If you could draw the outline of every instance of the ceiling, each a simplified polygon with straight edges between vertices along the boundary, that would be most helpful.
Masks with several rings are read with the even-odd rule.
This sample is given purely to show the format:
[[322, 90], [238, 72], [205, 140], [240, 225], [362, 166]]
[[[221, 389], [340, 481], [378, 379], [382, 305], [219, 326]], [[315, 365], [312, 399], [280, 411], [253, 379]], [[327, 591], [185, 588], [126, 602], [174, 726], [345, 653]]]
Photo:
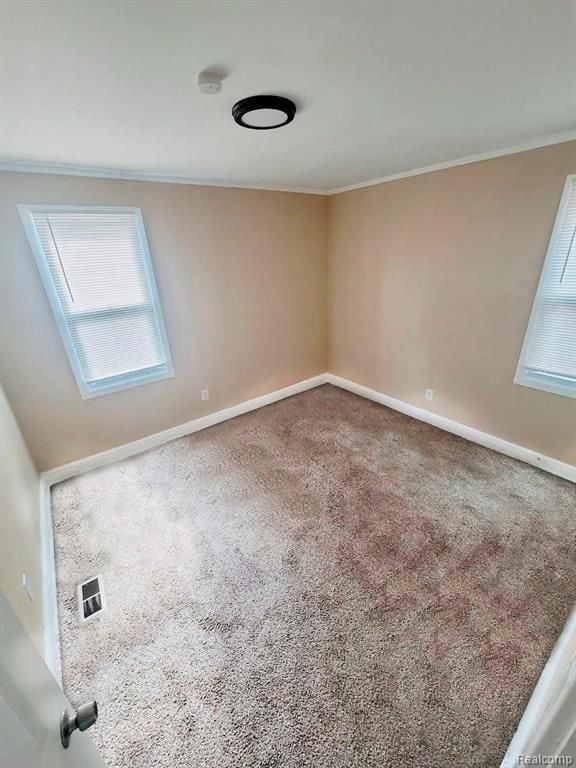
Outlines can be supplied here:
[[[184, 178], [199, 182], [326, 191], [469, 156], [576, 135], [576, 3], [572, 0], [541, 2], [534, 0], [244, 0], [203, 2], [160, 0], [86, 0], [73, 2], [0, 0], [1, 161], [65, 165]], [[299, 107], [294, 123], [273, 132], [240, 129], [229, 114], [236, 99], [260, 93], [275, 93], [293, 98]], [[212, 65], [228, 72], [219, 96], [203, 96], [197, 89], [197, 73]]]

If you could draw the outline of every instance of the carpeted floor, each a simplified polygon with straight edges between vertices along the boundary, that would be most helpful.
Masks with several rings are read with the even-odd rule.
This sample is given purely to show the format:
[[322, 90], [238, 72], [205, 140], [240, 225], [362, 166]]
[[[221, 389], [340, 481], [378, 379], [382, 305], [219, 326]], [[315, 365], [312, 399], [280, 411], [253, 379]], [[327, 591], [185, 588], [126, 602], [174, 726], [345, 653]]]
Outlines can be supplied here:
[[[75, 705], [93, 696], [100, 702], [100, 720], [91, 732], [110, 768], [465, 768], [497, 768], [545, 661], [576, 599], [576, 493], [572, 484], [327, 385], [54, 487], [53, 488], [53, 505], [65, 689]], [[76, 583], [97, 573], [103, 574], [109, 607], [106, 615], [79, 627], [76, 600]]]

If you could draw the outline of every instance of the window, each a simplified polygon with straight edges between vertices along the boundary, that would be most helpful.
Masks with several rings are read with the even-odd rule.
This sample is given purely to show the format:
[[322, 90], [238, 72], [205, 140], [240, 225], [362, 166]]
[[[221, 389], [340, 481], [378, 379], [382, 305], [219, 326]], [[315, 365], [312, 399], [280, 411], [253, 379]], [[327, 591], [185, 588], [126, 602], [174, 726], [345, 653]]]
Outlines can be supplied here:
[[22, 205], [19, 210], [82, 397], [87, 398], [174, 376], [140, 209], [134, 208], [77, 207]]
[[571, 174], [567, 179], [530, 318], [516, 373], [515, 383], [576, 398], [576, 175]]

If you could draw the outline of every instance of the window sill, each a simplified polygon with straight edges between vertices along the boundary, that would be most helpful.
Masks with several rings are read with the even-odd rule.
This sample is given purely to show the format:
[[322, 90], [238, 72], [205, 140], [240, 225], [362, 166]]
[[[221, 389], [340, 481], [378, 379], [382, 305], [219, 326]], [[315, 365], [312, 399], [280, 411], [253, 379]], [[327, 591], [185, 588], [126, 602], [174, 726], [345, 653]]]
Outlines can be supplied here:
[[87, 383], [83, 382], [80, 388], [82, 399], [89, 399], [155, 382], [174, 377], [174, 371], [172, 365], [164, 365], [156, 368], [101, 380], [94, 383]]
[[542, 374], [524, 369], [516, 373], [514, 380], [514, 384], [520, 385], [558, 395], [567, 397], [576, 398], [576, 379], [565, 378]]

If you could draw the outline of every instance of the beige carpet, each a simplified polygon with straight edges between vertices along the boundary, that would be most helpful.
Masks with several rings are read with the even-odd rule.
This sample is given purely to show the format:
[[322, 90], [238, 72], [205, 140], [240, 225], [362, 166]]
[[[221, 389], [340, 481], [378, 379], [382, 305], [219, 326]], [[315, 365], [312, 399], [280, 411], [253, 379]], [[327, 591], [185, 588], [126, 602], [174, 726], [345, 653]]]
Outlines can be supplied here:
[[[567, 482], [327, 385], [117, 464], [58, 485], [52, 490], [65, 688], [74, 704], [93, 696], [100, 702], [101, 718], [91, 732], [111, 768], [386, 768], [497, 768], [544, 663], [576, 599], [575, 487]], [[104, 616], [80, 627], [77, 619], [76, 583], [96, 573], [103, 574], [110, 608]]]

